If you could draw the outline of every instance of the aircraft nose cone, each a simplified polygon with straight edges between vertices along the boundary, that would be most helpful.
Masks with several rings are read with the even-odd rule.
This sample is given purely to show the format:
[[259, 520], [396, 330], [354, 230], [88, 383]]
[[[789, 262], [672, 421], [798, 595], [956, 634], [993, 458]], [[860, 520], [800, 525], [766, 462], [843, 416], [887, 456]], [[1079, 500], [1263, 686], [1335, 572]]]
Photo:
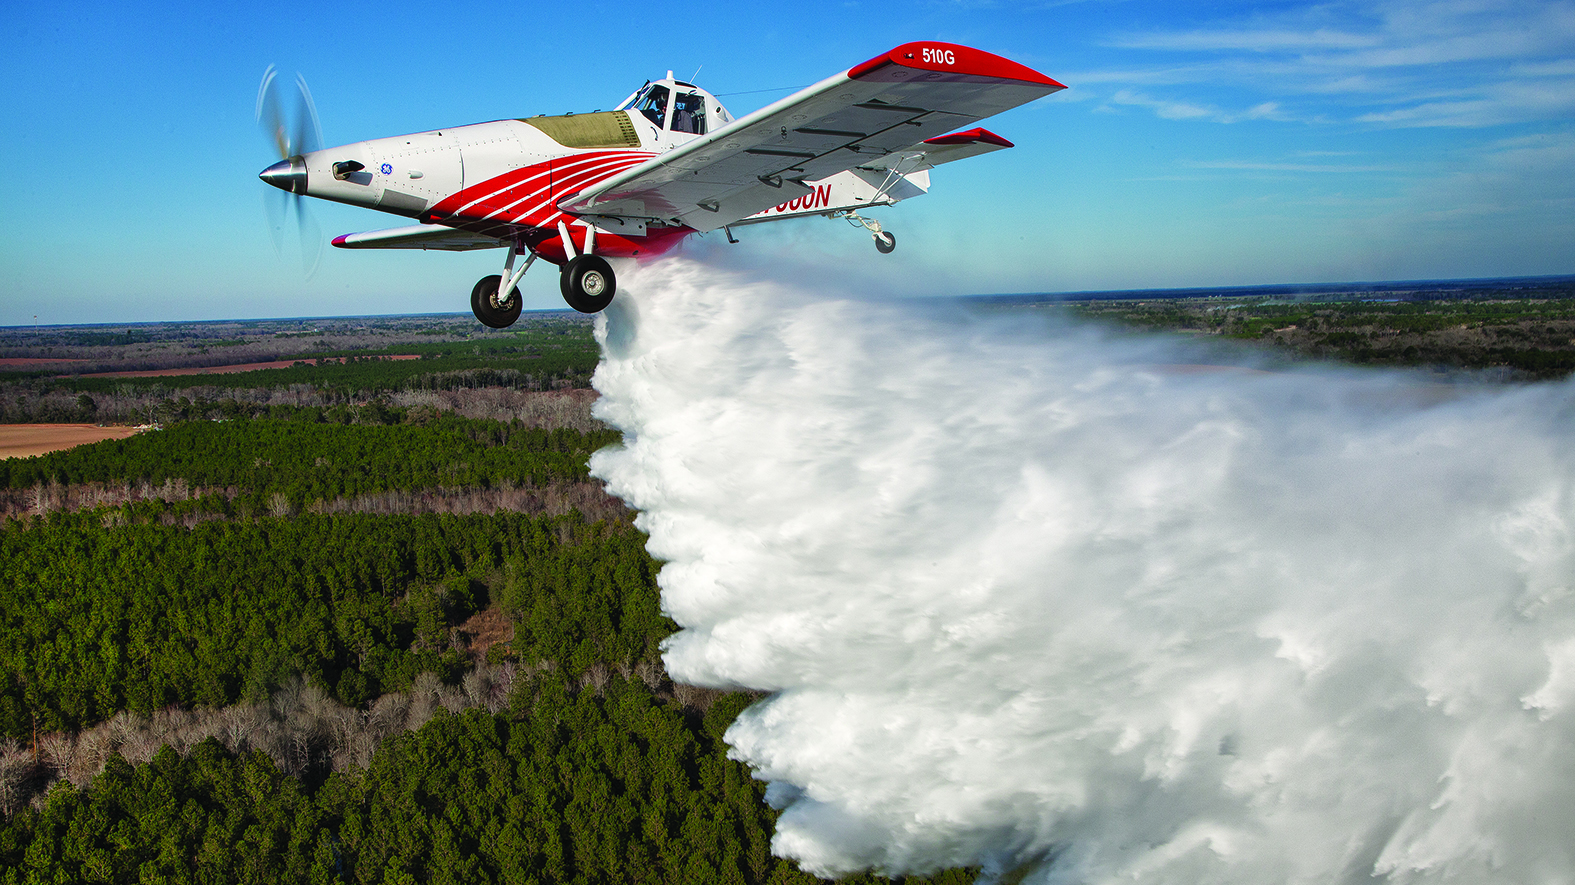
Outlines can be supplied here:
[[271, 165], [259, 174], [259, 178], [271, 185], [295, 194], [304, 194], [307, 186], [307, 172], [304, 162], [300, 156], [294, 156]]

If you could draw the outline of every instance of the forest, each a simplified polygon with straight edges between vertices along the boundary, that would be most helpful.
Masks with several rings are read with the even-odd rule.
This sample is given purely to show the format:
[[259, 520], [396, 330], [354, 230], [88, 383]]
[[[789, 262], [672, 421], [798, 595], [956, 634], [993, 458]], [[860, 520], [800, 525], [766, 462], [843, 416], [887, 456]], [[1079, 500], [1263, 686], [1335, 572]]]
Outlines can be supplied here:
[[0, 734], [24, 740], [34, 728], [50, 732], [98, 723], [122, 710], [147, 713], [172, 705], [216, 707], [262, 698], [296, 676], [325, 687], [344, 704], [358, 706], [388, 690], [408, 689], [419, 672], [431, 671], [456, 683], [465, 670], [464, 641], [450, 630], [494, 603], [515, 622], [511, 656], [535, 664], [546, 661], [573, 677], [600, 661], [627, 669], [654, 656], [657, 642], [672, 629], [657, 617], [651, 570], [641, 537], [625, 524], [584, 524], [574, 517], [530, 517], [519, 514], [394, 516], [322, 515], [201, 522], [192, 528], [137, 521], [105, 527], [102, 512], [56, 513], [36, 526], [13, 520], [0, 533], [0, 661], [8, 680], [0, 689]]
[[[721, 733], [755, 696], [674, 684], [661, 668], [660, 643], [675, 627], [661, 612], [654, 561], [628, 511], [586, 475], [586, 457], [620, 438], [590, 417], [585, 387], [595, 356], [586, 328], [552, 321], [526, 332], [569, 339], [563, 370], [519, 369], [529, 357], [501, 338], [464, 356], [441, 353], [451, 342], [387, 341], [375, 322], [355, 326], [356, 344], [437, 356], [394, 362], [336, 350], [334, 339], [290, 338], [345, 363], [200, 377], [205, 385], [183, 388], [166, 377], [118, 379], [107, 394], [92, 380], [25, 374], [0, 383], [10, 415], [44, 416], [36, 402], [63, 402], [78, 410], [150, 409], [158, 427], [127, 438], [0, 464], [0, 882], [815, 882], [768, 851], [775, 815], [746, 767], [727, 758]], [[145, 361], [150, 348], [177, 341], [181, 353], [258, 347], [249, 331], [218, 324], [219, 341], [164, 330], [88, 331], [84, 342], [59, 334], [52, 349], [91, 348], [96, 366], [113, 365], [117, 348]], [[977, 871], [947, 870], [921, 881], [968, 883]]]
[[[62, 882], [814, 882], [768, 850], [776, 816], [747, 767], [726, 757], [725, 728], [757, 696], [674, 684], [661, 667], [660, 644], [676, 627], [662, 612], [654, 561], [629, 511], [586, 474], [586, 457], [620, 438], [592, 417], [588, 381], [598, 359], [588, 325], [572, 315], [544, 314], [502, 334], [447, 316], [0, 330], [0, 420], [146, 423], [139, 435], [0, 464], [0, 884]], [[1508, 299], [1487, 295], [1446, 300], [1246, 296], [1080, 301], [1066, 309], [1127, 328], [1174, 330], [1215, 340], [1247, 342], [1281, 358], [1424, 366], [1513, 380], [1561, 377], [1575, 367], [1575, 301], [1550, 297]], [[104, 376], [99, 372], [189, 370], [283, 359], [292, 366], [228, 374]], [[915, 881], [969, 883], [979, 871], [952, 869]]]
[[188, 420], [122, 440], [85, 445], [35, 458], [0, 460], [0, 489], [23, 490], [38, 486], [139, 481], [164, 486], [177, 479], [187, 488], [212, 490], [224, 515], [265, 512], [283, 502], [294, 511], [310, 504], [395, 490], [413, 491], [439, 487], [506, 488], [586, 481], [585, 458], [594, 450], [618, 441], [617, 433], [604, 429], [587, 432], [435, 413], [399, 422], [400, 415], [374, 404], [359, 410], [370, 425], [335, 421], [334, 409], [272, 407], [266, 417], [221, 421]]
[[[480, 392], [513, 393], [586, 388], [599, 356], [588, 324], [578, 315], [548, 313], [500, 332], [445, 316], [151, 325], [115, 332], [93, 327], [0, 330], [0, 423], [63, 422], [167, 423], [179, 420], [255, 415], [277, 405], [339, 407], [375, 401], [396, 406], [447, 402]], [[226, 373], [225, 366], [288, 362], [287, 366]]]
[[1106, 299], [1064, 302], [1066, 309], [1079, 316], [1145, 330], [1172, 331], [1250, 342], [1272, 359], [1334, 361], [1347, 364], [1422, 367], [1441, 373], [1472, 373], [1495, 380], [1543, 380], [1563, 378], [1575, 371], [1575, 282], [1516, 293], [1514, 298], [1499, 290], [1448, 293], [1468, 297], [1434, 298], [1430, 292], [1380, 293], [1377, 299], [1354, 293], [1276, 297], [1270, 296]]

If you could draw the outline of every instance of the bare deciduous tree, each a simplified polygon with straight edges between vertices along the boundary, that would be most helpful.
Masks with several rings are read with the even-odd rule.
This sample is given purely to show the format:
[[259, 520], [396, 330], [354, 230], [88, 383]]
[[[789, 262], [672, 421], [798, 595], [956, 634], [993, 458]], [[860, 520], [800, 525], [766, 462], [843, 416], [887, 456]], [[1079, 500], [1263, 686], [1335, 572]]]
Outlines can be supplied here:
[[[440, 706], [455, 714], [478, 707], [495, 715], [505, 709], [522, 675], [555, 668], [549, 663], [524, 667], [512, 661], [496, 665], [480, 663], [456, 686], [445, 685], [433, 672], [419, 674], [409, 692], [392, 692], [375, 699], [364, 711], [335, 702], [322, 688], [297, 679], [279, 687], [266, 701], [213, 709], [184, 710], [173, 706], [144, 715], [121, 712], [107, 722], [80, 732], [42, 735], [38, 743], [40, 760], [35, 763], [32, 750], [12, 740], [0, 741], [0, 814], [10, 814], [29, 804], [40, 805], [52, 783], [65, 779], [82, 789], [116, 753], [134, 765], [149, 762], [164, 745], [183, 755], [209, 737], [236, 754], [259, 750], [269, 755], [282, 770], [298, 776], [326, 762], [335, 772], [368, 767], [377, 747], [390, 737], [422, 727]], [[673, 685], [672, 697], [687, 706], [704, 708], [721, 693], [717, 691]], [[628, 670], [653, 687], [669, 685], [658, 663], [644, 662]], [[613, 669], [599, 664], [583, 676], [583, 690], [603, 691], [612, 678]]]
[[276, 518], [283, 518], [292, 515], [293, 509], [287, 497], [282, 492], [276, 492], [268, 498], [268, 506], [269, 514]]
[[0, 813], [8, 816], [23, 806], [30, 797], [29, 783], [36, 779], [36, 764], [30, 751], [11, 738], [0, 742]]
[[70, 773], [77, 750], [77, 735], [67, 732], [42, 735], [38, 741], [38, 749], [40, 760], [51, 771], [54, 779], [66, 778]]

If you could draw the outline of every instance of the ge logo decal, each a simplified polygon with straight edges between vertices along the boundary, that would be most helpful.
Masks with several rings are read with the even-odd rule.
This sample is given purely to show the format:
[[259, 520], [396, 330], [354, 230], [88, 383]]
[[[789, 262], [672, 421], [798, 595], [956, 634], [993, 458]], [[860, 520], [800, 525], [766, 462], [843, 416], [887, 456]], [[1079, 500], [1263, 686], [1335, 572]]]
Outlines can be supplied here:
[[385, 163], [381, 165], [380, 170], [383, 175], [388, 175], [392, 174], [393, 168], [390, 164]]

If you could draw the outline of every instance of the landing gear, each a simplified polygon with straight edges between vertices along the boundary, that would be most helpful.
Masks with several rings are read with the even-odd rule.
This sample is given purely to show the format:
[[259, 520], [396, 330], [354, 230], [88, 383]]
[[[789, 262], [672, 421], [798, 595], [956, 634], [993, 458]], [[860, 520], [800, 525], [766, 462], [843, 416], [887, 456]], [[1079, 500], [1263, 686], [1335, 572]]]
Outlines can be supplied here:
[[[488, 276], [479, 281], [473, 289], [471, 299], [472, 312], [480, 322], [492, 328], [505, 328], [513, 324], [521, 313], [522, 298], [516, 286], [534, 261], [536, 256], [533, 252], [518, 272], [513, 269], [516, 257], [526, 250], [523, 243], [517, 240], [510, 244], [502, 275]], [[499, 293], [506, 290], [509, 294], [500, 300]], [[502, 283], [507, 278], [507, 284]]]
[[522, 308], [522, 298], [517, 288], [513, 288], [506, 299], [499, 301], [498, 292], [502, 279], [500, 275], [492, 275], [482, 278], [474, 287], [471, 296], [471, 304], [474, 315], [484, 325], [494, 328], [505, 328], [513, 324], [519, 316]]
[[616, 292], [616, 279], [611, 267], [605, 259], [591, 254], [583, 254], [569, 260], [562, 268], [560, 286], [564, 298], [570, 307], [579, 312], [591, 314], [600, 312], [610, 304]]
[[848, 220], [852, 225], [862, 227], [871, 233], [877, 250], [882, 254], [889, 254], [894, 251], [896, 243], [894, 234], [884, 231], [880, 223], [875, 220], [866, 218], [854, 211], [849, 210], [833, 215]]
[[[576, 252], [567, 224], [559, 222], [559, 235], [568, 255], [561, 272], [561, 291], [569, 307], [583, 313], [598, 313], [609, 305], [616, 293], [616, 280], [612, 268], [604, 258], [593, 254], [595, 243], [595, 228], [586, 229], [584, 251]], [[523, 240], [515, 240], [510, 246], [502, 275], [491, 275], [480, 280], [473, 289], [471, 298], [472, 310], [479, 321], [492, 328], [504, 328], [513, 324], [521, 314], [522, 299], [516, 285], [536, 259], [537, 253], [528, 249]], [[531, 256], [516, 272], [514, 266], [516, 257], [528, 251]], [[509, 293], [506, 298], [499, 300], [500, 289]]]

